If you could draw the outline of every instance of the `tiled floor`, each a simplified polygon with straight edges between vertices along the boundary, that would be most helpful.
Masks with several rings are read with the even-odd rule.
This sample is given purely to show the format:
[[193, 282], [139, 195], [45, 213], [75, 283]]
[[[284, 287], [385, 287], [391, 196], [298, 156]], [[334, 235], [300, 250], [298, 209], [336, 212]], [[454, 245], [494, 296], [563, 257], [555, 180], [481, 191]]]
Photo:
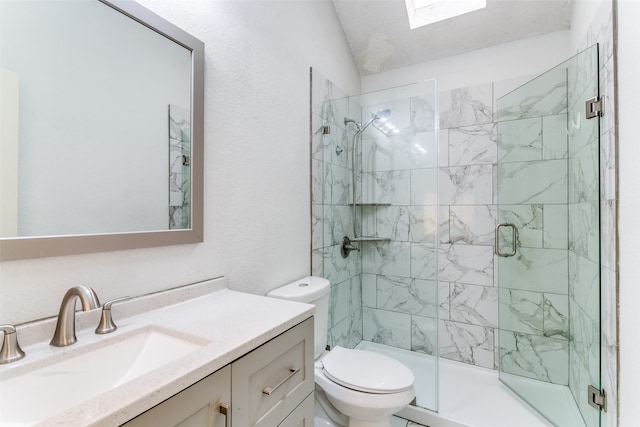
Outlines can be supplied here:
[[408, 421], [404, 419], [394, 416], [392, 418], [391, 427], [411, 427], [409, 426], [418, 427], [427, 427], [420, 424], [418, 424], [411, 421]]

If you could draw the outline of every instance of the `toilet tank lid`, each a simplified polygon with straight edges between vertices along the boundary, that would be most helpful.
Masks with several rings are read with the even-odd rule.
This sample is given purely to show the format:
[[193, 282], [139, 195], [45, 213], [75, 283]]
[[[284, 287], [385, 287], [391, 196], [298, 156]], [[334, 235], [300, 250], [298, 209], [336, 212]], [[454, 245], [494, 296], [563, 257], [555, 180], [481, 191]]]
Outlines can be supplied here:
[[326, 295], [330, 289], [330, 282], [326, 279], [314, 276], [307, 276], [294, 282], [273, 290], [267, 293], [267, 296], [282, 299], [308, 303], [312, 302]]

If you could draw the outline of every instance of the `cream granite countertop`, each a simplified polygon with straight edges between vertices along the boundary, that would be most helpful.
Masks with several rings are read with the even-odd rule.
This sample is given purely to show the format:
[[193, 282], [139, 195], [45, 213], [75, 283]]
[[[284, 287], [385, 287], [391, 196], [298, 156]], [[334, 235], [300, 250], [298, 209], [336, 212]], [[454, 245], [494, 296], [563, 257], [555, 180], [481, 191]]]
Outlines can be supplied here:
[[[119, 329], [112, 334], [97, 335], [93, 332], [99, 313], [79, 313], [78, 329], [84, 323], [92, 327], [77, 331], [78, 343], [62, 348], [51, 347], [48, 343], [54, 322], [52, 318], [34, 327], [18, 328], [19, 338], [24, 335], [28, 343], [22, 345], [27, 355], [20, 361], [0, 366], [0, 392], [3, 380], [12, 377], [16, 372], [44, 367], [47, 359], [69, 357], [89, 346], [97, 346], [103, 340], [119, 337], [125, 338], [139, 328], [152, 326], [195, 337], [208, 344], [155, 370], [38, 423], [39, 426], [117, 426], [131, 419], [228, 364], [313, 315], [313, 305], [280, 300], [226, 289], [226, 279], [222, 278], [179, 289], [182, 295], [169, 299], [164, 292], [138, 299], [133, 299], [118, 312], [115, 304], [112, 309], [114, 319]], [[47, 337], [46, 342], [37, 342], [41, 335]], [[185, 299], [179, 303], [171, 304], [174, 299]], [[127, 312], [143, 312], [126, 317]], [[6, 424], [0, 420], [0, 426], [17, 424]], [[164, 297], [165, 303], [157, 302]]]

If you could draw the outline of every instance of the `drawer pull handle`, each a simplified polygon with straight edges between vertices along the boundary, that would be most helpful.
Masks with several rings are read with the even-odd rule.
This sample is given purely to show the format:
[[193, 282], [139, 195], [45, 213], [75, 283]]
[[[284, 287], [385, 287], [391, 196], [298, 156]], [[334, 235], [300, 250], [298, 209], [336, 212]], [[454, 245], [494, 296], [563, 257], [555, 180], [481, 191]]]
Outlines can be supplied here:
[[265, 387], [262, 392], [266, 395], [270, 395], [281, 386], [291, 378], [297, 373], [300, 371], [300, 368], [295, 368], [293, 367], [289, 369], [290, 371], [289, 375], [282, 380], [276, 385], [273, 387]]
[[219, 412], [223, 415], [225, 416], [225, 427], [229, 427], [229, 405], [225, 403], [220, 403], [219, 408]]

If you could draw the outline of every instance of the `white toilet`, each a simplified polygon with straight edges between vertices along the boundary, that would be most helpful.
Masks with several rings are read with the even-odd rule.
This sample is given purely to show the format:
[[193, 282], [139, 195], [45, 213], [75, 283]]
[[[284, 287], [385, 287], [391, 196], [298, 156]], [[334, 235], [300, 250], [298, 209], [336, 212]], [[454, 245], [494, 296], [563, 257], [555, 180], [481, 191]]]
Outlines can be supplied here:
[[315, 304], [315, 380], [316, 386], [315, 399], [316, 413], [315, 426], [384, 427], [390, 427], [391, 415], [408, 405], [415, 397], [413, 373], [406, 366], [392, 358], [368, 351], [347, 349], [337, 346], [326, 352], [330, 284], [328, 280], [319, 277], [309, 276], [269, 292], [267, 296], [277, 298]]

